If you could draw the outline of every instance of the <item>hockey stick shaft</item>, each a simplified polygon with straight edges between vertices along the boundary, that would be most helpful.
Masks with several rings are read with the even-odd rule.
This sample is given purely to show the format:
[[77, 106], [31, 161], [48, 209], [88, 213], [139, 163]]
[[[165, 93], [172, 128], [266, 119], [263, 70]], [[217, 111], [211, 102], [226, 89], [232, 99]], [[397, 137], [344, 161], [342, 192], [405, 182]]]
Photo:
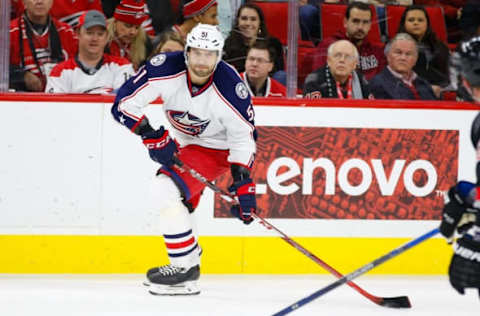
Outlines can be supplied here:
[[[284, 233], [259, 215], [253, 212], [253, 217], [259, 220], [260, 223], [268, 229], [277, 232], [282, 239], [296, 249], [332, 274], [338, 278], [342, 278], [344, 276], [328, 264], [309, 251], [289, 237]], [[407, 308], [411, 307], [408, 297], [404, 296], [388, 298], [375, 296], [363, 289], [355, 283], [347, 280], [347, 284], [368, 299], [374, 303], [382, 306], [398, 308]], [[192, 168], [185, 164], [176, 157], [174, 157], [175, 164], [189, 172], [193, 177], [207, 186], [215, 192], [219, 193], [221, 197], [230, 202], [237, 202], [232, 194], [218, 187]]]
[[383, 263], [393, 258], [409, 249], [430, 238], [437, 234], [439, 232], [439, 228], [435, 228], [419, 237], [399, 247], [369, 263], [356, 270], [351, 273], [344, 276], [335, 282], [323, 288], [300, 300], [276, 313], [272, 316], [282, 316], [287, 314], [312, 301], [317, 298], [350, 281], [369, 271]]

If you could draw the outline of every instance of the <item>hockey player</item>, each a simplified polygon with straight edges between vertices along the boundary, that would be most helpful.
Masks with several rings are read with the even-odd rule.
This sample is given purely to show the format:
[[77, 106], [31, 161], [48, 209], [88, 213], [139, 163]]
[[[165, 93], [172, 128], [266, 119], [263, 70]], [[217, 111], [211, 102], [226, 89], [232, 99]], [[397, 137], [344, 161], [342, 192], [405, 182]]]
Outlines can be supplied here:
[[[460, 294], [464, 294], [465, 288], [477, 288], [480, 296], [480, 183], [480, 159], [476, 165], [477, 184], [461, 181], [451, 188], [447, 194], [440, 231], [448, 240], [452, 238], [456, 228], [462, 235], [454, 245], [454, 252], [449, 269], [449, 279], [451, 284]], [[476, 103], [480, 103], [480, 36], [462, 44], [454, 59], [454, 63], [457, 67], [462, 78], [465, 89]], [[480, 114], [478, 114], [471, 126], [471, 137], [472, 143], [478, 153], [480, 149]]]
[[[162, 165], [157, 174], [153, 188], [156, 199], [156, 206], [161, 215], [161, 227], [170, 261], [168, 265], [150, 269], [147, 273], [151, 293], [161, 295], [190, 295], [200, 293], [197, 283], [200, 273], [200, 249], [197, 243], [197, 237], [192, 230], [192, 217], [190, 213], [195, 209], [205, 186], [175, 164], [176, 157], [211, 181], [230, 170], [234, 182], [228, 189], [238, 197], [239, 205], [232, 206], [231, 212], [247, 224], [253, 221], [252, 214], [256, 209], [255, 185], [250, 177], [250, 169], [254, 161], [256, 133], [254, 123], [254, 112], [248, 90], [236, 71], [221, 59], [224, 41], [220, 32], [216, 26], [199, 24], [188, 34], [184, 52], [175, 52], [156, 55], [120, 88], [112, 109], [114, 118], [142, 138], [151, 158]], [[159, 96], [164, 100], [163, 110], [173, 128], [169, 131], [162, 127], [154, 131], [141, 110]]]

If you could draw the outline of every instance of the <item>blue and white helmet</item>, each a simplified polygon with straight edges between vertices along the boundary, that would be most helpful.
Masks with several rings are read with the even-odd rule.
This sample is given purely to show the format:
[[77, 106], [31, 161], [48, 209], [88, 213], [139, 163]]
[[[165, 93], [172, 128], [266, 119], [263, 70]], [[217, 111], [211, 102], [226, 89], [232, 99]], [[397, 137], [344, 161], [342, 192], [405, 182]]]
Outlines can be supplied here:
[[224, 43], [224, 39], [220, 31], [217, 26], [213, 25], [205, 24], [200, 23], [195, 26], [187, 36], [185, 48], [185, 56], [187, 61], [188, 61], [186, 53], [190, 47], [209, 50], [216, 51], [218, 52], [218, 56], [216, 64], [218, 64], [222, 57]]

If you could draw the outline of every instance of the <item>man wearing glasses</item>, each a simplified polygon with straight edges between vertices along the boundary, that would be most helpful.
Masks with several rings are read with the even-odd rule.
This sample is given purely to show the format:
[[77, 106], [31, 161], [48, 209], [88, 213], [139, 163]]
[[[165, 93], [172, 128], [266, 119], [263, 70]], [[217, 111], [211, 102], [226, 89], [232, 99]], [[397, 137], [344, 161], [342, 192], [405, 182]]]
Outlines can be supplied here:
[[270, 77], [270, 73], [273, 71], [275, 56], [275, 50], [273, 47], [269, 47], [265, 41], [256, 41], [249, 49], [245, 63], [245, 72], [240, 74], [252, 96], [263, 97], [286, 97], [286, 88], [278, 81]]
[[362, 74], [355, 70], [358, 64], [359, 56], [357, 49], [349, 40], [341, 40], [329, 45], [327, 53], [327, 65], [318, 69], [307, 76], [304, 87], [304, 97], [312, 99], [325, 98], [352, 99], [362, 99], [371, 98], [368, 85]]

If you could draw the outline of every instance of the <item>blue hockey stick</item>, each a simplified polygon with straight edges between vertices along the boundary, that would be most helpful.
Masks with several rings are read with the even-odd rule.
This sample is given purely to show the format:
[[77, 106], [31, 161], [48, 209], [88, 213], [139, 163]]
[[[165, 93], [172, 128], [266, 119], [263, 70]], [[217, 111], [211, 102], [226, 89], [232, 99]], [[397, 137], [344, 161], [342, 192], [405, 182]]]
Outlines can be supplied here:
[[279, 316], [286, 315], [295, 310], [319, 297], [344, 284], [352, 280], [376, 267], [400, 254], [437, 234], [439, 231], [438, 227], [421, 236], [397, 248], [377, 259], [372, 262], [365, 265], [349, 274], [348, 274], [327, 286], [298, 301], [291, 305], [272, 315], [274, 316]]

